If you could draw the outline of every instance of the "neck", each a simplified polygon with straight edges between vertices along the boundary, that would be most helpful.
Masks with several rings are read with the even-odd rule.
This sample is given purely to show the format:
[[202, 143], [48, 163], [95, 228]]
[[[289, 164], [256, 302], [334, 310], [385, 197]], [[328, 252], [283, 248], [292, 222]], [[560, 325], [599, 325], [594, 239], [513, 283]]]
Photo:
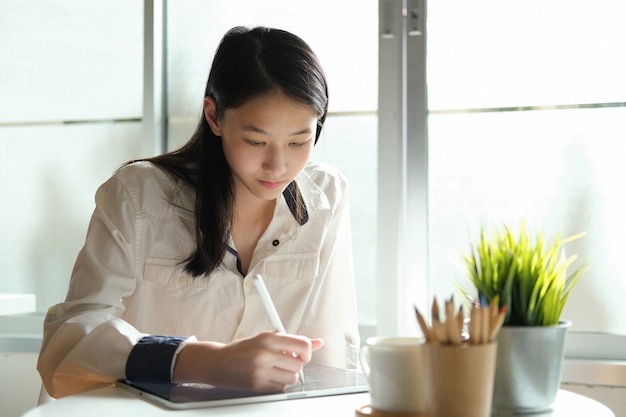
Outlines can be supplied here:
[[276, 200], [262, 200], [250, 194], [247, 190], [243, 192], [237, 192], [236, 194], [233, 217], [233, 222], [235, 223], [243, 221], [247, 223], [253, 222], [257, 222], [263, 219], [271, 218], [276, 204]]
[[252, 261], [254, 250], [259, 240], [272, 220], [276, 200], [265, 201], [249, 196], [252, 198], [244, 199], [237, 198], [234, 212], [231, 232], [233, 241], [241, 262], [242, 272], [246, 275]]

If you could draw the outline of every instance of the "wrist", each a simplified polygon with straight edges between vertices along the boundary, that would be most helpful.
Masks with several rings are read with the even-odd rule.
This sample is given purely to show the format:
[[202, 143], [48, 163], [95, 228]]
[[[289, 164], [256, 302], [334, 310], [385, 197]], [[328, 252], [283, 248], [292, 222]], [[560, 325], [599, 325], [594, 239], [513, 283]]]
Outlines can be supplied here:
[[172, 369], [172, 381], [182, 383], [204, 383], [211, 384], [213, 379], [212, 376], [213, 365], [217, 360], [218, 351], [225, 345], [215, 342], [197, 341], [195, 338], [186, 342], [178, 352], [174, 359]]
[[174, 382], [174, 372], [175, 366], [178, 356], [180, 352], [185, 346], [187, 344], [193, 342], [197, 342], [197, 338], [195, 336], [191, 336], [188, 338], [180, 344], [174, 353], [171, 363], [170, 368], [170, 380]]

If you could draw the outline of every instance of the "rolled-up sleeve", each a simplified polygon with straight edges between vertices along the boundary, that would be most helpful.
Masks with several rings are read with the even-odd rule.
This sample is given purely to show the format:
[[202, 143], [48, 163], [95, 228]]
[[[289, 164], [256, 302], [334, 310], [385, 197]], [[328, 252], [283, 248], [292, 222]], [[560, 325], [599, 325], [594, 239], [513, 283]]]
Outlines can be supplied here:
[[[142, 213], [137, 207], [135, 196], [114, 177], [101, 186], [96, 193], [96, 206], [89, 225], [85, 244], [78, 256], [73, 271], [67, 296], [64, 302], [49, 308], [44, 324], [44, 336], [37, 366], [47, 393], [56, 398], [112, 384], [117, 380], [125, 378], [128, 367], [141, 378], [143, 370], [142, 363], [150, 363], [154, 359], [165, 362], [164, 369], [169, 369], [176, 348], [185, 338], [167, 336], [160, 338], [151, 338], [123, 320], [124, 307], [123, 299], [133, 293], [136, 283], [136, 276], [141, 273], [143, 266], [138, 252], [142, 250], [139, 243], [142, 230]], [[137, 351], [129, 365], [129, 356], [139, 342], [143, 347]], [[151, 350], [150, 345], [157, 346]]]

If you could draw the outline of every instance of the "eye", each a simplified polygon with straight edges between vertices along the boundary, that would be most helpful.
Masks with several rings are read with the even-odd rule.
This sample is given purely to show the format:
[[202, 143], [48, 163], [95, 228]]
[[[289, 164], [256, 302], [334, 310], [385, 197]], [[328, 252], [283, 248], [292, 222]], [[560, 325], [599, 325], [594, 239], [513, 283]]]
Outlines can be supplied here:
[[297, 148], [300, 148], [305, 146], [309, 143], [311, 139], [307, 139], [307, 140], [300, 142], [292, 142], [291, 141], [290, 146]]
[[265, 145], [263, 144], [265, 143], [261, 141], [247, 140], [246, 142], [251, 146], [258, 147]]

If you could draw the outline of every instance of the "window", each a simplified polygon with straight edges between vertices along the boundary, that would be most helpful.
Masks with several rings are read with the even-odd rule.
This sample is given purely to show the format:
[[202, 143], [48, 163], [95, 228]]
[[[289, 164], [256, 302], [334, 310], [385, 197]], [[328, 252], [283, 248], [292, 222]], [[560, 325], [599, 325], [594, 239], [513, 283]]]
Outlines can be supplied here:
[[2, 195], [0, 202], [0, 293], [37, 293], [37, 311], [43, 312], [64, 298], [75, 258], [84, 241], [96, 189], [123, 161], [141, 156], [143, 24], [143, 3], [123, 0], [70, 2], [59, 0], [27, 2], [9, 0], [0, 2], [0, 92], [0, 188]]
[[[564, 237], [584, 230], [588, 236], [565, 247], [568, 253], [575, 253], [588, 262], [588, 270], [572, 293], [562, 317], [574, 323], [567, 341], [577, 342], [576, 334], [601, 334], [626, 335], [626, 307], [623, 302], [626, 285], [626, 243], [624, 239], [626, 203], [622, 189], [626, 173], [621, 150], [626, 134], [626, 57], [620, 53], [626, 30], [620, 18], [626, 11], [624, 4], [617, 0], [602, 0], [592, 3], [577, 1], [534, 1], [506, 2], [491, 0], [472, 2], [447, 0], [429, 2], [428, 44], [429, 140], [429, 269], [431, 292], [445, 296], [453, 291], [452, 283], [463, 279], [462, 256], [476, 238], [480, 225], [503, 222], [516, 225], [523, 216], [531, 228], [544, 230], [552, 237], [561, 229]], [[594, 355], [592, 351], [601, 351], [600, 357], [612, 357], [604, 343], [588, 344], [583, 350], [569, 346], [578, 355]]]

